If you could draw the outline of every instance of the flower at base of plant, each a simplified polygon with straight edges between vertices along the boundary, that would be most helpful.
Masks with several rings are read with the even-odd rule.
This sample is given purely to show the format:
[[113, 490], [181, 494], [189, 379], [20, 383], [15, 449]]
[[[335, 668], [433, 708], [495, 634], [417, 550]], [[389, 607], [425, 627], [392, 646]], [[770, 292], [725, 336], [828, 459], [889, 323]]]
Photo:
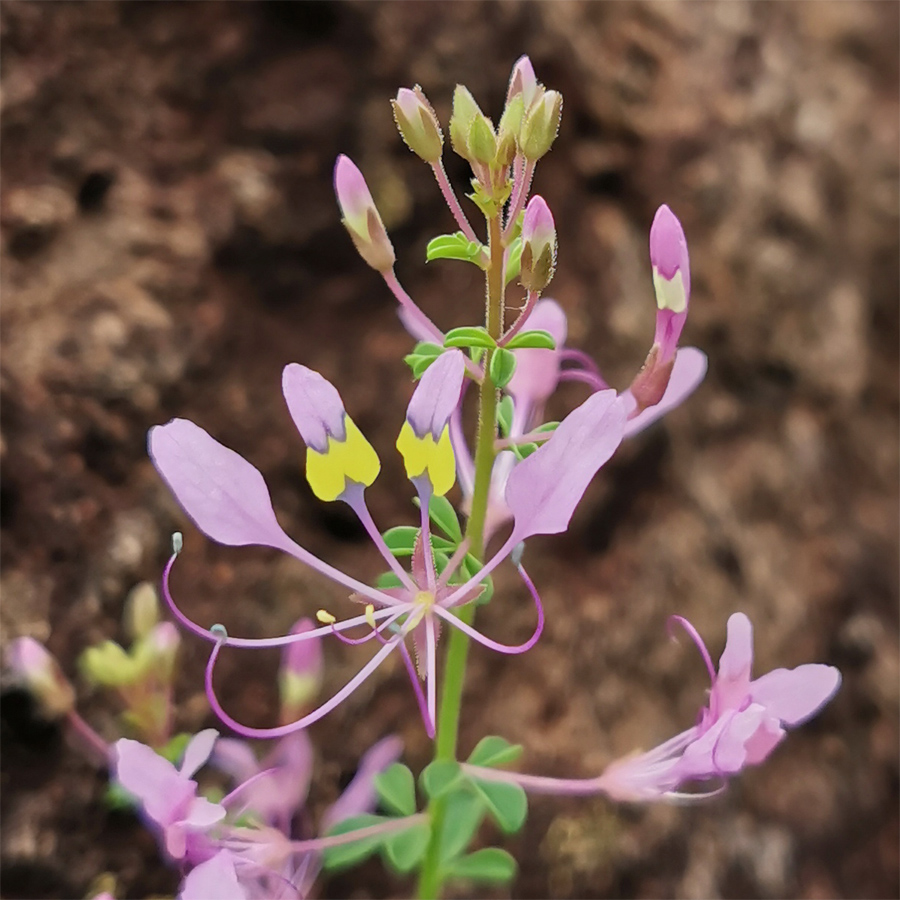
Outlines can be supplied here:
[[186, 747], [179, 769], [145, 745], [130, 739], [121, 739], [114, 744], [115, 775], [119, 783], [139, 801], [146, 815], [161, 832], [163, 846], [173, 859], [182, 859], [187, 852], [188, 838], [192, 833], [203, 833], [221, 821], [226, 815], [225, 807], [197, 795], [197, 782], [191, 777], [207, 760], [219, 735], [213, 728], [196, 734]]
[[337, 159], [334, 171], [334, 188], [342, 215], [342, 223], [350, 235], [357, 250], [366, 263], [381, 273], [391, 270], [396, 259], [394, 250], [362, 173], [348, 157], [341, 155]]
[[35, 639], [28, 637], [21, 637], [12, 641], [7, 650], [7, 665], [16, 681], [29, 691], [37, 702], [42, 713], [49, 719], [56, 719], [66, 716], [74, 708], [75, 694], [72, 685], [64, 675], [55, 658]]
[[727, 779], [747, 767], [761, 764], [786, 736], [786, 729], [798, 726], [816, 714], [836, 694], [841, 682], [840, 672], [834, 667], [821, 664], [806, 664], [790, 670], [777, 669], [751, 680], [753, 654], [751, 622], [744, 613], [735, 613], [727, 621], [727, 641], [716, 672], [706, 647], [696, 630], [680, 616], [672, 620], [682, 625], [696, 643], [707, 666], [711, 680], [709, 703], [701, 712], [698, 724], [652, 751], [612, 763], [600, 778], [603, 792], [615, 800], [641, 800], [671, 797], [677, 798], [682, 787], [693, 783]]

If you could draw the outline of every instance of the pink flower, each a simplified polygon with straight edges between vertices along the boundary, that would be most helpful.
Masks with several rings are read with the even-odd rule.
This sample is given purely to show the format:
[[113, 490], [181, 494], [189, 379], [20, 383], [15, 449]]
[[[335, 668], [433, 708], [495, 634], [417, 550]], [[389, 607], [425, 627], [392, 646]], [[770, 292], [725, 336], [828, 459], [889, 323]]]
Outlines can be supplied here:
[[187, 746], [179, 769], [145, 745], [131, 739], [121, 739], [114, 744], [115, 775], [123, 787], [138, 799], [146, 815], [161, 831], [165, 848], [174, 859], [183, 859], [187, 850], [187, 838], [190, 833], [206, 831], [225, 817], [225, 807], [197, 795], [197, 782], [191, 777], [208, 759], [218, 735], [213, 728], [196, 734]]
[[702, 710], [698, 724], [651, 751], [613, 763], [599, 778], [598, 788], [615, 800], [645, 800], [679, 796], [678, 789], [689, 783], [725, 779], [740, 772], [744, 768], [762, 763], [785, 737], [787, 728], [798, 726], [816, 714], [835, 694], [841, 683], [841, 673], [834, 667], [821, 664], [806, 664], [793, 669], [776, 669], [754, 680], [750, 678], [753, 656], [751, 623], [744, 613], [735, 613], [728, 619], [726, 644], [716, 673], [705, 644], [691, 624], [679, 616], [672, 619], [682, 625], [697, 644], [709, 670], [712, 684], [708, 706]]

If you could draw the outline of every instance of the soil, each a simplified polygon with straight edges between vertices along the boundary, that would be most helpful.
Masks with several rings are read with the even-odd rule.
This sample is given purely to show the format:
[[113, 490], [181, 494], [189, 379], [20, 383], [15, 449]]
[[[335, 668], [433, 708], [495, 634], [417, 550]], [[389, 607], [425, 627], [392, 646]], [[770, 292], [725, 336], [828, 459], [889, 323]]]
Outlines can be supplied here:
[[[158, 580], [173, 529], [186, 531], [174, 587], [189, 614], [242, 634], [273, 634], [320, 607], [345, 608], [340, 590], [270, 552], [216, 548], [187, 523], [145, 456], [146, 429], [177, 415], [192, 418], [264, 472], [283, 525], [304, 546], [361, 577], [375, 576], [379, 560], [348, 512], [318, 503], [302, 479], [302, 452], [279, 393], [281, 367], [298, 360], [330, 378], [383, 459], [383, 473], [367, 496], [381, 527], [411, 522], [410, 489], [392, 447], [412, 387], [401, 357], [411, 346], [383, 282], [360, 261], [340, 224], [330, 182], [335, 155], [346, 151], [364, 171], [396, 245], [402, 283], [441, 327], [478, 323], [482, 293], [475, 271], [455, 262], [423, 264], [426, 240], [454, 228], [427, 169], [398, 140], [387, 101], [400, 85], [422, 84], [445, 122], [454, 84], [464, 81], [488, 112], [499, 115], [512, 62], [528, 52], [542, 81], [565, 96], [562, 133], [535, 180], [557, 218], [561, 251], [552, 293], [570, 314], [570, 341], [597, 357], [610, 384], [625, 387], [645, 357], [654, 322], [645, 237], [656, 206], [666, 201], [682, 219], [691, 245], [693, 293], [685, 340], [710, 354], [708, 379], [688, 404], [624, 447], [590, 487], [567, 536], [532, 541], [528, 563], [549, 610], [546, 633], [527, 657], [506, 659], [473, 649], [463, 717], [462, 751], [490, 732], [524, 743], [526, 771], [588, 776], [631, 748], [652, 746], [690, 724], [704, 698], [704, 669], [691, 645], [666, 639], [667, 615], [686, 615], [719, 653], [728, 614], [743, 609], [756, 625], [758, 671], [815, 660], [840, 666], [844, 681], [835, 702], [717, 800], [689, 807], [616, 808], [601, 799], [535, 799], [523, 833], [502, 843], [520, 860], [520, 875], [503, 897], [898, 897], [898, 797], [898, 65], [898, 5], [883, 3], [567, 3], [4, 2], [2, 9], [2, 543], [3, 639], [28, 634], [45, 641], [71, 675], [86, 644], [120, 634], [122, 599], [139, 580]], [[137, 820], [103, 805], [103, 779], [10, 689], [2, 705], [2, 896], [81, 898], [99, 873], [115, 874], [120, 898], [172, 895], [178, 882]], [[361, 752], [382, 734], [400, 733], [414, 769], [426, 764], [430, 752], [402, 666], [389, 666], [311, 732], [320, 756], [310, 806], [319, 811], [351, 776]], [[273, 659], [247, 654], [222, 661], [221, 690], [229, 708], [252, 725], [274, 722]], [[507, 572], [499, 574], [497, 596], [479, 617], [486, 631], [511, 641], [532, 627], [527, 598]], [[185, 639], [178, 725], [190, 730], [213, 723], [200, 690], [204, 647]], [[322, 884], [324, 897], [401, 897], [411, 889], [373, 864]], [[79, 685], [79, 710], [109, 739], [117, 736], [114, 704]], [[363, 650], [328, 646], [326, 692], [342, 684], [361, 664]], [[575, 387], [555, 402], [558, 415], [584, 397]], [[463, 189], [465, 168], [448, 152], [449, 175]]]

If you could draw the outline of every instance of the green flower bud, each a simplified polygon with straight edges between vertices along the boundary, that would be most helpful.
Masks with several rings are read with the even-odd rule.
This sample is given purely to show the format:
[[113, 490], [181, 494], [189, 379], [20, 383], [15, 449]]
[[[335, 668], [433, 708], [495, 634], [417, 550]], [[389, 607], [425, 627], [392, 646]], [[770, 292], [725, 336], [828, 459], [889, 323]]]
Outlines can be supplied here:
[[497, 142], [495, 133], [489, 119], [479, 112], [474, 118], [470, 126], [467, 141], [467, 147], [469, 158], [488, 166], [493, 163], [497, 154]]
[[107, 640], [98, 645], [86, 649], [80, 657], [79, 664], [86, 679], [93, 684], [117, 688], [131, 684], [140, 676], [140, 669], [147, 664], [148, 660], [133, 659], [117, 642]]
[[526, 115], [522, 126], [520, 138], [520, 148], [524, 156], [532, 162], [537, 161], [548, 152], [557, 135], [561, 118], [562, 98], [558, 92], [550, 90], [545, 92]]
[[483, 115], [477, 103], [467, 88], [462, 85], [457, 85], [454, 92], [453, 101], [453, 107], [449, 125], [451, 145], [454, 151], [463, 158], [469, 160], [468, 138], [472, 123], [477, 115]]
[[402, 138], [412, 151], [427, 163], [435, 163], [442, 157], [443, 137], [436, 114], [419, 86], [417, 85], [412, 90], [403, 87], [398, 91], [397, 98], [391, 101], [397, 126]]
[[159, 606], [157, 592], [153, 585], [148, 582], [142, 582], [133, 588], [126, 597], [123, 621], [126, 631], [133, 640], [138, 640], [149, 632], [159, 622]]

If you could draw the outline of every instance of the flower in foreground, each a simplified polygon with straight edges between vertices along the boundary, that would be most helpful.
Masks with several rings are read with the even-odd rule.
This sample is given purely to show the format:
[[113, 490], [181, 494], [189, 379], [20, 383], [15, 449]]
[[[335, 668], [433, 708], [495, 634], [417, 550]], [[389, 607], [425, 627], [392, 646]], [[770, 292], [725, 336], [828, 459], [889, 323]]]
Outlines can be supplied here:
[[[615, 451], [624, 433], [626, 410], [612, 391], [599, 391], [566, 418], [549, 441], [510, 474], [504, 497], [514, 521], [511, 533], [498, 552], [467, 580], [457, 573], [468, 551], [464, 542], [439, 572], [432, 552], [428, 511], [432, 496], [445, 494], [455, 480], [455, 459], [449, 435], [449, 420], [458, 406], [465, 370], [463, 353], [454, 349], [442, 355], [424, 374], [413, 395], [397, 442], [408, 476], [418, 492], [421, 511], [421, 531], [409, 573], [396, 560], [372, 520], [363, 495], [381, 468], [374, 450], [348, 415], [336, 389], [319, 374], [294, 363], [283, 374], [283, 392], [291, 415], [307, 446], [307, 479], [320, 500], [342, 500], [354, 510], [401, 586], [382, 590], [367, 585], [325, 563], [289, 538], [278, 523], [262, 475], [249, 463], [191, 422], [178, 419], [150, 430], [149, 445], [153, 462], [192, 521], [211, 539], [231, 546], [260, 545], [281, 549], [352, 591], [367, 606], [364, 614], [340, 622], [324, 611], [319, 611], [325, 627], [270, 639], [242, 639], [202, 628], [185, 617], [173, 602], [167, 579], [178, 553], [171, 558], [164, 575], [164, 593], [174, 613], [189, 630], [215, 643], [207, 668], [206, 688], [211, 705], [222, 720], [245, 737], [280, 737], [311, 724], [337, 706], [375, 671], [395, 649], [403, 655], [429, 735], [434, 733], [436, 698], [436, 647], [442, 622], [454, 626], [487, 647], [505, 653], [522, 653], [536, 642], [544, 625], [540, 600], [519, 559], [515, 564], [537, 607], [538, 621], [534, 634], [522, 644], [512, 646], [491, 640], [460, 620], [452, 610], [481, 594], [486, 577], [528, 536], [563, 532], [591, 478]], [[330, 699], [298, 720], [275, 728], [248, 728], [235, 721], [222, 708], [213, 689], [213, 671], [221, 647], [272, 647], [311, 639], [331, 633], [352, 644], [376, 639], [382, 646], [356, 676]], [[411, 637], [419, 656], [419, 672], [425, 681], [424, 693], [406, 643]], [[354, 626], [368, 626], [365, 636], [353, 639], [341, 635]]]
[[161, 832], [165, 848], [174, 859], [182, 859], [186, 854], [189, 834], [204, 832], [222, 820], [226, 814], [225, 807], [197, 795], [197, 783], [192, 777], [208, 758], [219, 734], [213, 728], [196, 734], [186, 748], [179, 769], [145, 745], [131, 739], [121, 739], [115, 743], [115, 774], [120, 784], [140, 802], [147, 816]]

